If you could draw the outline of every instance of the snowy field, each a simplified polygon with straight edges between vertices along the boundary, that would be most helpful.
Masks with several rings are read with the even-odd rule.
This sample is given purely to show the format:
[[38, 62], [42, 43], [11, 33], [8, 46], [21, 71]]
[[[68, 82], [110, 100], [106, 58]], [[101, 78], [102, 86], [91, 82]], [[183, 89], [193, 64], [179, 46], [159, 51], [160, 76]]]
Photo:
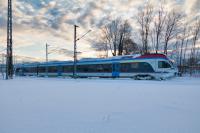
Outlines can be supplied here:
[[13, 80], [7, 81], [0, 79], [0, 133], [200, 133], [200, 78], [176, 78], [164, 81], [139, 81], [127, 79], [119, 79], [115, 80], [109, 79], [79, 79], [75, 80], [71, 79], [59, 79], [53, 78], [49, 79], [41, 78], [18, 78]]

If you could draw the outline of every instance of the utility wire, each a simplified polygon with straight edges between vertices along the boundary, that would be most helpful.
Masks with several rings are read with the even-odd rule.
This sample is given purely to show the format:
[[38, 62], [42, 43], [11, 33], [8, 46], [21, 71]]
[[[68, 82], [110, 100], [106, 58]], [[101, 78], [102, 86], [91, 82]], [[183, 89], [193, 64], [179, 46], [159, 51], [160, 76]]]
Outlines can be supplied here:
[[92, 31], [93, 30], [90, 30], [86, 32], [86, 33], [76, 40], [77, 41], [78, 41], [85, 37], [88, 33]]
[[6, 48], [0, 51], [1, 52], [6, 51]]

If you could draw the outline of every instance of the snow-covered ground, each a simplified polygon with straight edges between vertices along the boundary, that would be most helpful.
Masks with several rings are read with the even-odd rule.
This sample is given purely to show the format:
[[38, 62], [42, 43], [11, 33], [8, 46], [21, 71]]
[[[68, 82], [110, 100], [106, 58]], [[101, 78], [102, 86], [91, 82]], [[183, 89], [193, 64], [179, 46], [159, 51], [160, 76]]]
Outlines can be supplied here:
[[0, 133], [200, 133], [200, 78], [176, 78], [164, 81], [139, 81], [127, 79], [119, 79], [115, 80], [109, 79], [58, 79], [54, 78], [50, 79], [40, 78], [15, 78], [17, 79], [6, 81], [4, 80], [0, 80]]

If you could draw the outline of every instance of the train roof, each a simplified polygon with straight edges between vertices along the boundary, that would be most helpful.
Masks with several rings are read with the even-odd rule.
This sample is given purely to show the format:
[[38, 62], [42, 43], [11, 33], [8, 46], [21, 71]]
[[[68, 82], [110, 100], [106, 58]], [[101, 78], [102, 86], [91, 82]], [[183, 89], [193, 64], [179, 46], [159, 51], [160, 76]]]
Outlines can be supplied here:
[[[77, 61], [78, 64], [91, 63], [99, 63], [108, 62], [106, 63], [112, 62], [116, 62], [124, 60], [128, 61], [129, 60], [133, 60], [150, 59], [163, 59], [168, 60], [167, 56], [163, 54], [147, 54], [143, 55], [137, 54], [132, 54], [134, 55], [117, 56], [109, 58], [84, 58]], [[56, 65], [72, 65], [73, 63], [73, 61], [50, 61], [52, 62], [48, 62], [48, 64], [45, 62], [28, 63], [18, 64], [15, 66], [34, 66], [38, 65], [40, 66], [44, 66], [49, 65], [47, 66]]]
[[166, 55], [162, 54], [144, 54], [146, 55], [142, 55], [136, 58], [161, 58], [168, 59]]

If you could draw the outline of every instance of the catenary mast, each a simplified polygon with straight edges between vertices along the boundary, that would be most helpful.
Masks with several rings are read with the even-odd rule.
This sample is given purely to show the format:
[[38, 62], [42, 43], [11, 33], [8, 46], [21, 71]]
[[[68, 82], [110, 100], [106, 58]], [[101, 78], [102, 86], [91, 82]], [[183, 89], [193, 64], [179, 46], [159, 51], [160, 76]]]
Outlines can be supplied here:
[[12, 44], [12, 0], [8, 0], [8, 11], [7, 16], [8, 14], [7, 19], [7, 49], [6, 64], [6, 79], [12, 79], [13, 77], [13, 54], [12, 47], [13, 49]]

